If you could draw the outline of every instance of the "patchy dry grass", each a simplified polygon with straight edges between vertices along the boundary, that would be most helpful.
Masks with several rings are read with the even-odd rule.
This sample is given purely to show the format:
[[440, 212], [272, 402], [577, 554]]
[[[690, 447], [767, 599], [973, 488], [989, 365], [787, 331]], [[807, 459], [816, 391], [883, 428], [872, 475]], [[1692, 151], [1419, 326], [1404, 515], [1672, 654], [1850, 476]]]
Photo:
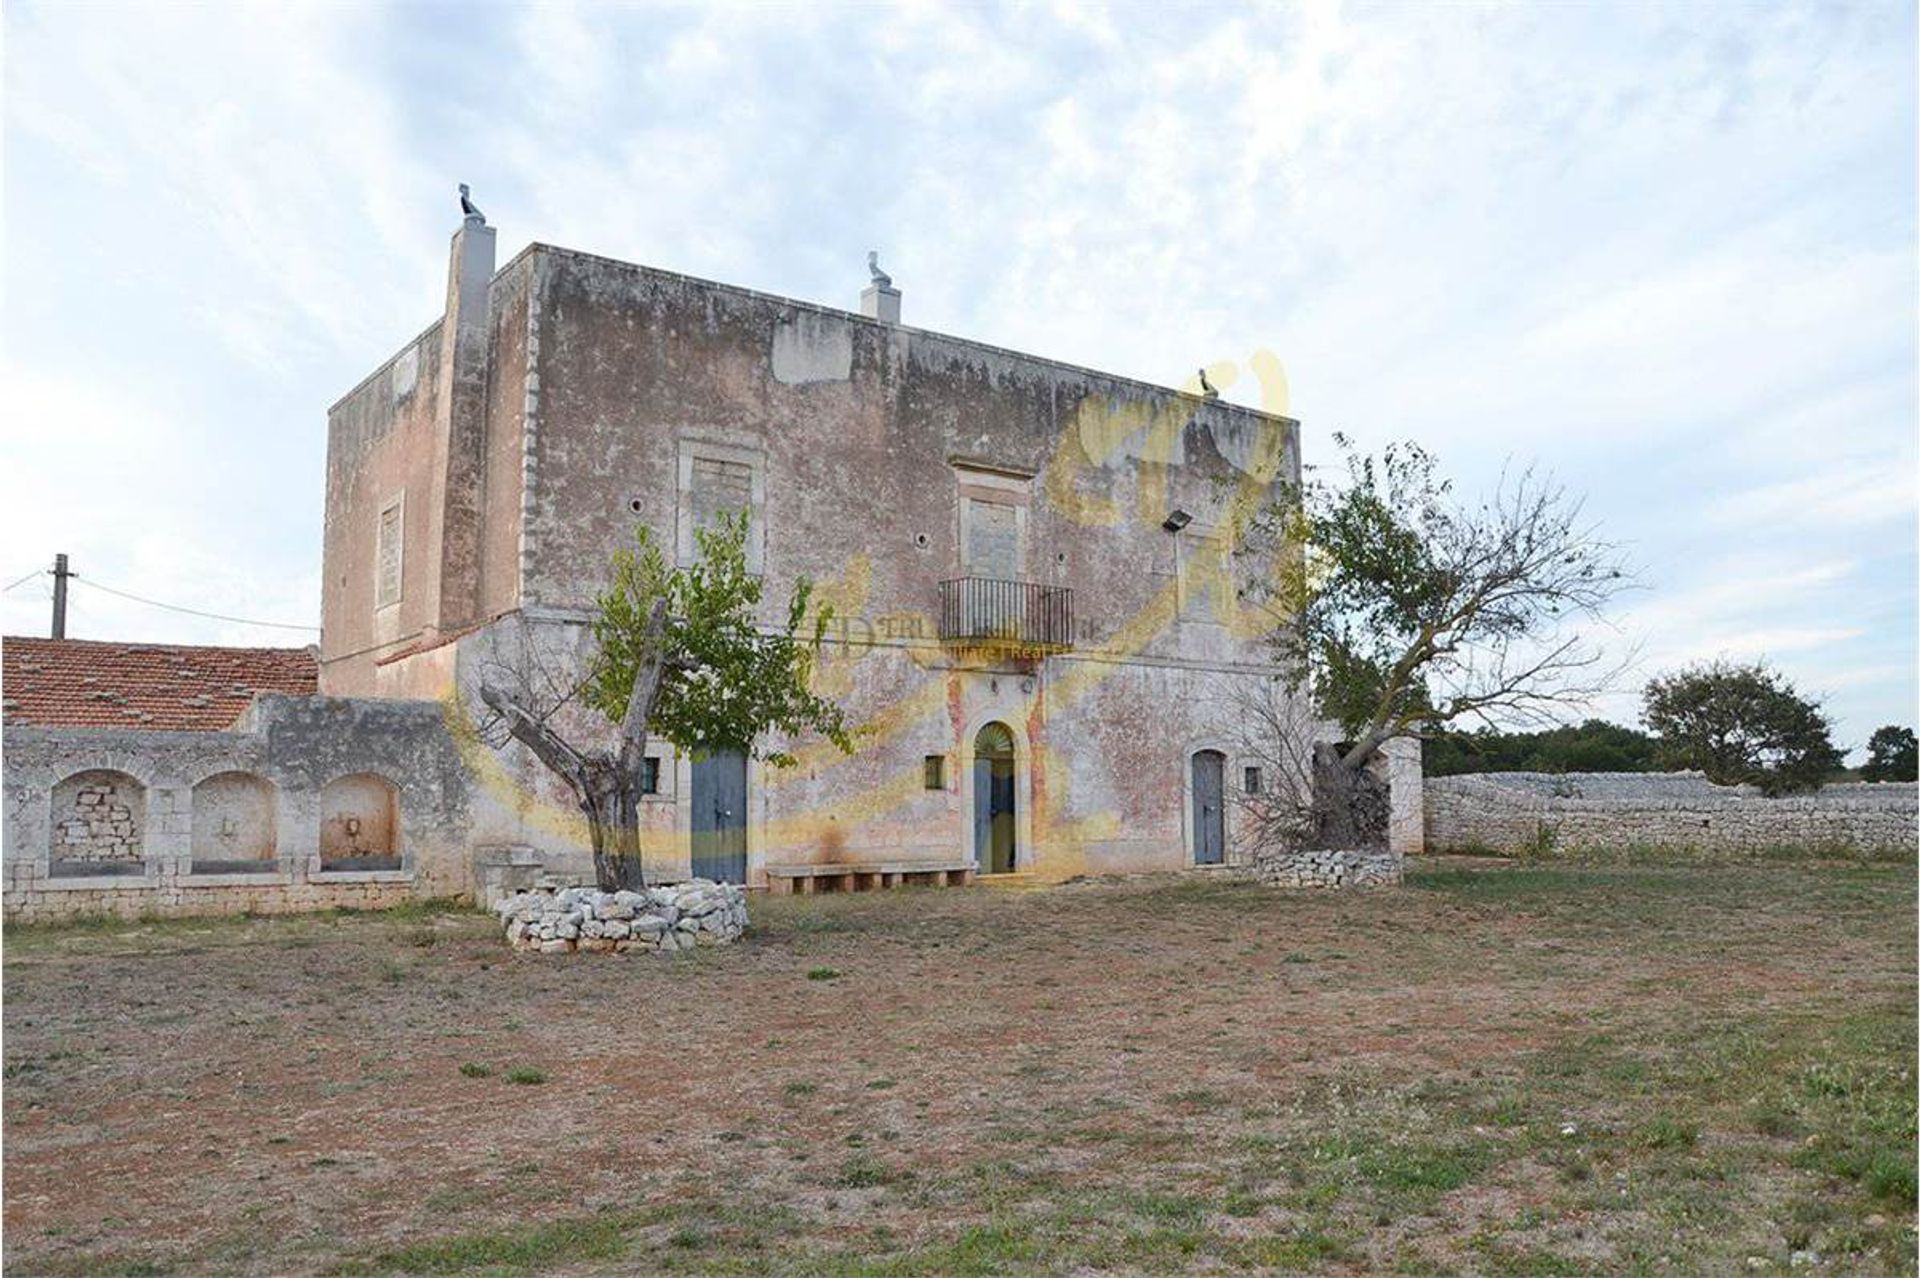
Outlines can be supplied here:
[[632, 1272], [892, 1275], [1111, 1272], [1610, 1274], [1773, 1271], [1882, 1272], [1914, 1272], [1915, 904], [1912, 866], [1776, 863], [1711, 869], [1627, 861], [1603, 865], [1430, 865], [1398, 893], [1284, 894], [1217, 879], [1100, 883], [1015, 895], [985, 889], [760, 900], [745, 944], [664, 959], [508, 955], [485, 916], [439, 910], [221, 922], [155, 921], [8, 931], [5, 995], [6, 1262], [17, 1274], [623, 1274]]

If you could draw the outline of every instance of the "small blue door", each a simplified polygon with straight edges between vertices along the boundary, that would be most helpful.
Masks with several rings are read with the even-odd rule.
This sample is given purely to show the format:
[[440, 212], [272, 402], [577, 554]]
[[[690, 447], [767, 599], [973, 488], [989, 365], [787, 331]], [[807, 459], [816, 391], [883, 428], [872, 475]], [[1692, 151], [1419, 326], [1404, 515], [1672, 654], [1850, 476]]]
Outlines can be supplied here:
[[1221, 864], [1224, 860], [1224, 755], [1216, 751], [1204, 750], [1196, 753], [1192, 759], [1193, 848], [1195, 865]]
[[694, 877], [741, 884], [745, 884], [747, 864], [746, 829], [746, 756], [740, 752], [729, 750], [694, 759], [692, 766], [691, 867]]

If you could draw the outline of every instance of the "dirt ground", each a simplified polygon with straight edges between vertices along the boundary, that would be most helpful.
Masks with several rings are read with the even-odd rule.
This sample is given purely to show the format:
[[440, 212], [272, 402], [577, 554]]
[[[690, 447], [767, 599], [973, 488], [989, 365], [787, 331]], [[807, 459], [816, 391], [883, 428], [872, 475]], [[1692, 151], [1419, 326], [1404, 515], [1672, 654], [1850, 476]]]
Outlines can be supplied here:
[[1477, 1273], [1914, 1272], [1915, 899], [1913, 866], [1537, 867], [1446, 861], [1422, 866], [1399, 891], [1315, 895], [1193, 875], [1020, 891], [990, 888], [758, 900], [745, 942], [677, 957], [509, 955], [486, 915], [455, 911], [9, 929], [4, 942], [4, 1239], [9, 1274], [1326, 1272]]

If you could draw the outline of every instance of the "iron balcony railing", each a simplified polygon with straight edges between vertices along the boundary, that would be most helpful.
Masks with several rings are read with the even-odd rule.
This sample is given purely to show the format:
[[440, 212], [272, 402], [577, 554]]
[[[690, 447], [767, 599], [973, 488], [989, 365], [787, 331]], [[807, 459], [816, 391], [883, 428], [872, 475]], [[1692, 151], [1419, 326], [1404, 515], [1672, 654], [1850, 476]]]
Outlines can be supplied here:
[[1059, 652], [1072, 646], [1073, 618], [1071, 589], [1035, 583], [979, 577], [964, 577], [940, 582], [940, 639], [951, 643]]

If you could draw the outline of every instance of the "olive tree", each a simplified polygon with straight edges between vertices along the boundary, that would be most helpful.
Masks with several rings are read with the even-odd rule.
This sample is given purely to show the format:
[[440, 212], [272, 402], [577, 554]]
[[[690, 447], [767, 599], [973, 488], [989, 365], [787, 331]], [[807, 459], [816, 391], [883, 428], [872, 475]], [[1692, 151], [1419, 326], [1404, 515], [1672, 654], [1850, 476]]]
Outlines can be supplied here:
[[[852, 738], [840, 706], [810, 691], [814, 660], [830, 615], [823, 608], [813, 617], [811, 638], [802, 638], [812, 594], [810, 582], [800, 579], [790, 597], [783, 626], [763, 629], [758, 620], [764, 583], [747, 568], [747, 517], [743, 514], [696, 533], [697, 557], [692, 565], [672, 567], [650, 529], [639, 527], [636, 547], [615, 552], [610, 588], [598, 596], [591, 628], [595, 650], [582, 676], [561, 687], [519, 676], [509, 687], [484, 679], [479, 694], [494, 717], [482, 729], [499, 746], [516, 739], [569, 786], [588, 820], [598, 887], [607, 891], [645, 886], [639, 827], [645, 748], [652, 733], [695, 755], [738, 749], [784, 767], [795, 762], [785, 751], [761, 751], [760, 744], [771, 730], [788, 739], [812, 731], [850, 752]], [[556, 727], [555, 717], [576, 699], [617, 729], [612, 746], [587, 747], [567, 740]]]
[[1459, 501], [1431, 455], [1413, 443], [1389, 445], [1376, 460], [1336, 435], [1345, 462], [1338, 472], [1292, 487], [1256, 521], [1247, 549], [1264, 550], [1275, 567], [1243, 590], [1274, 613], [1274, 645], [1284, 684], [1340, 730], [1341, 742], [1316, 744], [1311, 761], [1311, 801], [1302, 838], [1314, 847], [1371, 847], [1384, 843], [1387, 810], [1384, 786], [1367, 769], [1390, 739], [1421, 736], [1458, 721], [1507, 725], [1554, 722], [1610, 685], [1626, 661], [1609, 662], [1586, 628], [1631, 581], [1621, 552], [1582, 517], [1582, 501], [1533, 468], [1505, 472], [1484, 501]]
[[1920, 744], [1912, 728], [1896, 725], [1885, 725], [1873, 731], [1868, 742], [1868, 760], [1860, 771], [1862, 778], [1871, 781], [1913, 781], [1920, 777]]
[[1817, 701], [1801, 696], [1783, 674], [1762, 662], [1742, 663], [1718, 660], [1690, 666], [1648, 682], [1643, 694], [1645, 723], [1660, 738], [1656, 757], [1666, 768], [1696, 768], [1717, 784], [1753, 784], [1770, 795], [1815, 789], [1842, 767], [1843, 755], [1830, 741], [1830, 723]]

